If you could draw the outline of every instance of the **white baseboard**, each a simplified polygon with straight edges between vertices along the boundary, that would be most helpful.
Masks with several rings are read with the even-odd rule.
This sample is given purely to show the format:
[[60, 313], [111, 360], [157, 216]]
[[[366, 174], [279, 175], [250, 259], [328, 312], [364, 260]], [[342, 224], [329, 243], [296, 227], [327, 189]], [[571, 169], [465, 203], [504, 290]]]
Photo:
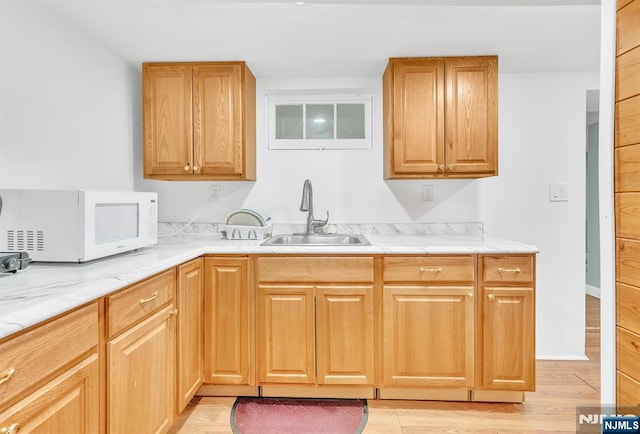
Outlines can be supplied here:
[[578, 361], [591, 360], [585, 355], [578, 355], [572, 356], [568, 355], [564, 356], [544, 355], [536, 355], [536, 360], [547, 360], [570, 361]]
[[586, 285], [586, 294], [597, 298], [600, 299], [601, 297], [601, 292], [600, 288], [598, 288], [588, 285]]

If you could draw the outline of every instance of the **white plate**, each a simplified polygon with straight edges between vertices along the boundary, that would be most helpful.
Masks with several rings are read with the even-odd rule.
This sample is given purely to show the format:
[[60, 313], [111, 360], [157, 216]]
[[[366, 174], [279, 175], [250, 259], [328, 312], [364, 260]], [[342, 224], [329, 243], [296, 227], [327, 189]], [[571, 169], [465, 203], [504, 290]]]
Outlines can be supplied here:
[[226, 218], [226, 225], [252, 226], [264, 227], [266, 223], [265, 219], [258, 213], [252, 210], [246, 209], [239, 209], [228, 214]]

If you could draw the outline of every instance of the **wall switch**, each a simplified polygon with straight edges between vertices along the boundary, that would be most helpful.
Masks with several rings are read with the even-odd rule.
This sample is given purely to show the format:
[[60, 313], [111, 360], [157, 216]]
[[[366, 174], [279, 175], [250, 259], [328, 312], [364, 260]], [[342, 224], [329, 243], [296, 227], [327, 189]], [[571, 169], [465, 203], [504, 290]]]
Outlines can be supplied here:
[[423, 201], [434, 201], [434, 186], [432, 185], [423, 185]]
[[210, 194], [209, 201], [211, 201], [216, 202], [220, 200], [221, 192], [221, 186], [219, 185], [215, 185], [215, 184], [210, 186]]
[[568, 201], [568, 184], [549, 184], [549, 202], [564, 202]]

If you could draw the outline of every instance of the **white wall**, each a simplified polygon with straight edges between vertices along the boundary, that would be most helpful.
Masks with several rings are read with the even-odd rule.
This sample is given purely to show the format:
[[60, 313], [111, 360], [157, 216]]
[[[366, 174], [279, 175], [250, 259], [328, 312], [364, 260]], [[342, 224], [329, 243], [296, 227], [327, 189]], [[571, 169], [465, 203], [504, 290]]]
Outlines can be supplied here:
[[[537, 259], [537, 356], [545, 358], [584, 358], [585, 274], [585, 208], [586, 90], [599, 88], [598, 72], [587, 73], [500, 74], [499, 138], [500, 142], [499, 168], [500, 176], [481, 181], [481, 219], [485, 224], [486, 232], [537, 245], [540, 252]], [[549, 183], [567, 183], [569, 198], [568, 202], [549, 202]]]
[[34, 2], [17, 0], [2, 0], [2, 22], [0, 28], [0, 98], [0, 187], [123, 189], [133, 189], [133, 133], [132, 98], [138, 98], [131, 89], [139, 75], [122, 60], [76, 31], [46, 8]]
[[[159, 191], [160, 220], [165, 221], [188, 221], [197, 216], [196, 221], [223, 222], [228, 212], [241, 207], [256, 209], [277, 222], [305, 222], [306, 214], [299, 211], [303, 183], [306, 178], [311, 179], [314, 191], [315, 217], [324, 218], [327, 209], [330, 213], [330, 222], [405, 222], [478, 221], [478, 196], [477, 185], [474, 181], [456, 180], [384, 181], [382, 171], [382, 70], [380, 77], [368, 78], [300, 80], [257, 79], [257, 182], [169, 182], [142, 180], [138, 169], [136, 175], [136, 189]], [[374, 90], [374, 149], [343, 151], [327, 150], [323, 151], [267, 150], [267, 109], [266, 90], [288, 89], [338, 88], [365, 88]], [[422, 187], [425, 183], [434, 185], [436, 202], [422, 201]], [[221, 185], [222, 192], [220, 202], [208, 203], [211, 184]], [[141, 167], [141, 155], [137, 155], [136, 168]]]

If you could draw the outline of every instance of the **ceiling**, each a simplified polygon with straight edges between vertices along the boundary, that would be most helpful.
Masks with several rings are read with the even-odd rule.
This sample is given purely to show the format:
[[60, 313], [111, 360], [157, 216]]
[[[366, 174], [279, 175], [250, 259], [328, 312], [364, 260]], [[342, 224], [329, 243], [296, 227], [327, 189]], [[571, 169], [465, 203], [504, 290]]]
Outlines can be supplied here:
[[600, 1], [587, 0], [311, 0], [302, 5], [276, 0], [247, 1], [209, 0], [36, 0], [46, 5], [70, 24], [120, 57], [137, 66], [144, 61], [218, 60], [246, 60], [257, 78], [304, 78], [381, 76], [388, 57], [499, 54], [501, 72], [593, 71], [599, 69], [600, 19]]

